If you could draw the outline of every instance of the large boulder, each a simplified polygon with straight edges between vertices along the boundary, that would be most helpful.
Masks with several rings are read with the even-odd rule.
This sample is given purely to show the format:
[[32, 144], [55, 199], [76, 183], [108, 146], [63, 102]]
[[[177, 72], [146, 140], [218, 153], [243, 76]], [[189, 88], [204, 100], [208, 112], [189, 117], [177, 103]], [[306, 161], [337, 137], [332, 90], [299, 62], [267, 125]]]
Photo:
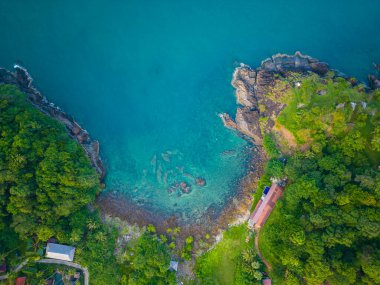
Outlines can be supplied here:
[[371, 90], [372, 89], [380, 89], [380, 79], [373, 75], [369, 75], [368, 78]]
[[256, 80], [256, 72], [249, 67], [242, 64], [240, 68], [236, 68], [233, 77], [231, 84], [235, 87], [236, 91], [236, 99], [238, 104], [249, 107], [252, 107], [256, 105], [256, 101], [254, 93], [254, 87]]
[[236, 118], [235, 120], [237, 125], [237, 129], [242, 133], [247, 136], [253, 139], [255, 144], [260, 145], [262, 144], [262, 138], [259, 119], [260, 115], [258, 111], [256, 110], [252, 110], [246, 107], [242, 107], [244, 108], [239, 108], [237, 109]]
[[206, 186], [206, 181], [205, 179], [201, 177], [198, 177], [195, 179], [196, 185], [201, 186], [201, 187]]

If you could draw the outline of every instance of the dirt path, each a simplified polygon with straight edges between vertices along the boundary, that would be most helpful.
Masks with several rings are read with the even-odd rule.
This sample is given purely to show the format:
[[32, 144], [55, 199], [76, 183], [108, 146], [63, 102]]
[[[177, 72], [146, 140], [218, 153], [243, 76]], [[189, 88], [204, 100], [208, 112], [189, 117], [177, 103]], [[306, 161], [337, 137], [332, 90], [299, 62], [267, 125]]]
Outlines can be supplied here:
[[[38, 262], [36, 263], [55, 264], [60, 264], [76, 268], [82, 270], [83, 274], [84, 274], [84, 285], [89, 285], [89, 273], [87, 269], [78, 264], [71, 262], [61, 260], [49, 259], [42, 259], [35, 262]], [[13, 272], [17, 272], [21, 270], [29, 261], [30, 260], [25, 260], [17, 266]], [[0, 281], [2, 280], [6, 280], [8, 277], [8, 275], [3, 275], [5, 276], [0, 276]]]
[[[16, 267], [13, 271], [13, 272], [17, 272], [16, 273], [20, 271], [29, 261], [27, 258], [26, 260], [25, 260]], [[8, 278], [8, 274], [5, 275], [1, 276], [0, 277], [0, 281], [2, 280], [6, 280]]]
[[78, 264], [72, 262], [60, 260], [50, 259], [42, 259], [35, 262], [49, 264], [59, 264], [68, 266], [76, 268], [82, 270], [84, 277], [84, 285], [89, 285], [89, 273], [87, 269]]
[[263, 262], [269, 271], [273, 270], [272, 269], [272, 266], [264, 259], [260, 251], [259, 246], [259, 231], [256, 232], [255, 241], [255, 248], [259, 257]]

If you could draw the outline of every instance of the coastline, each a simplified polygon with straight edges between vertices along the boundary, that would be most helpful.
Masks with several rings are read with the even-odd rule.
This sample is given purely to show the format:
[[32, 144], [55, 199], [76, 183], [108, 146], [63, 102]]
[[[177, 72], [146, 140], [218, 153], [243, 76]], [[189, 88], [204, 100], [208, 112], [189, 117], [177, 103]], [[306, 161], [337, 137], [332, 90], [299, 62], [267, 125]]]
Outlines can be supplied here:
[[26, 69], [16, 64], [13, 72], [9, 71], [4, 68], [0, 68], [0, 84], [9, 84], [17, 86], [20, 90], [26, 94], [31, 104], [42, 112], [63, 124], [65, 127], [69, 136], [76, 140], [81, 145], [100, 177], [100, 180], [103, 184], [106, 173], [106, 169], [99, 154], [100, 146], [98, 141], [92, 139], [87, 131], [76, 122], [73, 118], [51, 102], [34, 87], [32, 78]]
[[[235, 118], [226, 113], [218, 114], [226, 128], [235, 130], [242, 135], [249, 138], [256, 145], [262, 146], [263, 134], [272, 129], [274, 125], [274, 118], [285, 108], [285, 104], [282, 104], [266, 96], [269, 92], [276, 93], [274, 96], [279, 96], [287, 90], [274, 90], [276, 79], [276, 75], [280, 75], [286, 77], [288, 73], [303, 73], [312, 72], [322, 76], [326, 75], [331, 70], [327, 64], [297, 51], [294, 55], [280, 54], [275, 55], [262, 61], [258, 68], [252, 68], [242, 63], [240, 66], [235, 69], [231, 83], [235, 89], [237, 108]], [[266, 121], [263, 122], [264, 117]]]
[[[276, 130], [275, 121], [280, 112], [287, 106], [275, 99], [281, 97], [287, 90], [286, 88], [278, 90], [275, 89], [277, 76], [285, 78], [294, 76], [294, 74], [305, 75], [309, 73], [313, 73], [323, 77], [332, 71], [335, 77], [343, 77], [353, 85], [363, 84], [367, 90], [380, 88], [380, 79], [374, 75], [368, 75], [368, 80], [369, 86], [357, 81], [356, 79], [349, 77], [337, 70], [330, 68], [328, 64], [297, 51], [294, 55], [282, 54], [277, 54], [262, 61], [256, 69], [242, 63], [234, 71], [231, 83], [235, 90], [235, 94], [237, 107], [234, 119], [229, 113], [222, 113], [218, 114], [225, 127], [237, 132], [240, 136], [255, 145], [257, 152], [261, 157], [261, 162], [255, 176], [251, 182], [251, 189], [255, 189], [258, 181], [264, 172], [264, 166], [269, 159], [266, 154], [263, 145], [263, 141], [264, 135], [268, 133], [273, 129], [279, 134], [282, 130]], [[246, 193], [252, 196], [256, 191], [252, 190]], [[272, 93], [274, 97], [268, 98], [268, 93]], [[234, 223], [229, 225], [239, 224], [239, 220]], [[294, 86], [297, 87], [297, 81]], [[244, 179], [249, 179], [248, 176]], [[245, 222], [247, 219], [240, 222]]]
[[[380, 79], [373, 75], [368, 75], [368, 86], [362, 82], [358, 82], [355, 78], [349, 77], [337, 70], [330, 68], [328, 64], [315, 58], [303, 54], [297, 50], [294, 55], [282, 54], [277, 54], [262, 61], [260, 65], [256, 69], [242, 63], [239, 67], [235, 68], [231, 84], [234, 85], [236, 98], [237, 108], [235, 118], [226, 113], [218, 114], [225, 127], [236, 131], [244, 137], [251, 141], [256, 145], [262, 145], [264, 135], [274, 128], [275, 123], [275, 119], [285, 107], [285, 104], [281, 103], [277, 99], [281, 97], [291, 86], [283, 86], [280, 90], [276, 84], [278, 75], [284, 78], [295, 76], [294, 74], [304, 75], [308, 73], [313, 73], [319, 76], [326, 76], [329, 72], [333, 72], [333, 76], [343, 77], [353, 85], [363, 84], [367, 90], [380, 88]], [[298, 82], [294, 82], [296, 87]], [[267, 96], [270, 92], [272, 96]]]
[[[181, 226], [181, 236], [185, 237], [190, 235], [194, 235], [200, 239], [207, 233], [217, 236], [223, 230], [227, 228], [231, 224], [236, 224], [236, 221], [244, 222], [248, 219], [250, 206], [252, 202], [252, 198], [251, 194], [252, 184], [258, 180], [264, 164], [261, 150], [255, 146], [253, 153], [250, 149], [249, 154], [256, 153], [250, 156], [246, 164], [247, 171], [240, 180], [236, 182], [236, 189], [219, 210], [212, 207], [196, 221], [188, 224], [180, 221], [175, 215], [168, 215], [164, 213], [159, 213], [155, 210], [150, 209], [146, 209], [135, 204], [124, 197], [117, 195], [107, 194], [99, 196], [96, 202], [97, 206], [102, 211], [103, 216], [108, 215], [120, 217], [131, 224], [135, 224], [141, 227], [149, 224], [153, 224], [157, 227], [158, 231], [164, 233], [168, 227], [172, 227]], [[100, 157], [99, 152], [99, 142], [92, 139], [86, 130], [77, 123], [74, 119], [45, 97], [41, 93], [33, 84], [33, 79], [25, 68], [15, 64], [13, 72], [4, 68], [0, 68], [0, 84], [9, 84], [17, 86], [21, 91], [25, 93], [31, 104], [41, 111], [64, 125], [68, 134], [82, 146], [90, 160], [103, 182], [106, 174], [106, 170]]]
[[203, 238], [205, 234], [210, 234], [215, 237], [231, 225], [245, 222], [249, 217], [252, 200], [252, 190], [263, 172], [263, 167], [266, 160], [265, 154], [260, 147], [251, 146], [247, 151], [248, 154], [245, 174], [237, 182], [233, 194], [227, 198], [222, 207], [218, 208], [210, 206], [206, 212], [195, 220], [190, 219], [186, 221], [181, 219], [178, 213], [170, 214], [164, 212], [160, 212], [155, 209], [140, 207], [121, 195], [109, 193], [102, 194], [98, 199], [97, 203], [102, 212], [103, 216], [109, 215], [113, 217], [118, 217], [130, 223], [142, 227], [152, 223], [156, 228], [158, 233], [165, 233], [167, 228], [181, 227], [180, 237], [185, 238], [190, 235], [194, 237], [195, 240]]
[[[121, 195], [106, 193], [98, 198], [98, 205], [104, 215], [117, 216], [132, 224], [142, 227], [148, 224], [154, 224], [159, 233], [164, 233], [168, 227], [174, 228], [178, 226], [182, 228], [181, 235], [184, 239], [188, 234], [200, 239], [207, 233], [217, 236], [230, 226], [246, 222], [248, 220], [253, 200], [252, 195], [257, 184], [264, 171], [264, 167], [268, 159], [262, 146], [263, 134], [274, 127], [274, 118], [285, 108], [285, 104], [279, 104], [271, 100], [266, 100], [265, 96], [268, 91], [267, 87], [274, 86], [275, 74], [280, 74], [284, 76], [289, 72], [300, 73], [312, 72], [322, 76], [332, 71], [339, 76], [345, 76], [338, 71], [331, 69], [328, 64], [312, 57], [297, 52], [293, 55], [277, 54], [262, 61], [259, 67], [255, 69], [243, 64], [235, 69], [231, 83], [234, 87], [237, 104], [237, 109], [235, 121], [226, 113], [218, 115], [227, 128], [238, 131], [241, 136], [253, 145], [246, 172], [236, 184], [236, 188], [233, 195], [229, 197], [222, 207], [217, 211], [211, 207], [198, 220], [188, 223], [179, 220], [177, 214], [169, 215], [163, 212], [159, 212], [155, 209], [140, 207]], [[259, 122], [262, 117], [269, 118], [264, 128]], [[268, 107], [264, 112], [260, 111], [260, 103]]]
[[[267, 79], [273, 79], [267, 74], [291, 70], [318, 70], [321, 74], [329, 70], [327, 65], [307, 56], [303, 56], [298, 52], [293, 56], [279, 54], [263, 61], [258, 69], [253, 69], [243, 64], [234, 71], [232, 83], [236, 90], [235, 94], [238, 106], [235, 122], [228, 114], [219, 114], [225, 126], [238, 131], [241, 136], [252, 144], [246, 168], [246, 172], [236, 184], [236, 189], [220, 209], [216, 209], [211, 206], [198, 220], [188, 223], [181, 221], [177, 216], [158, 212], [154, 209], [149, 209], [136, 205], [121, 195], [106, 193], [99, 196], [96, 203], [104, 215], [117, 216], [132, 224], [143, 226], [149, 224], [154, 224], [159, 232], [165, 233], [166, 228], [171, 227], [181, 226], [183, 236], [192, 235], [200, 239], [207, 233], [217, 236], [222, 231], [232, 225], [245, 222], [249, 218], [250, 210], [253, 201], [252, 192], [261, 176], [267, 159], [261, 144], [261, 132], [259, 122], [258, 94], [264, 95], [259, 89], [270, 83]], [[46, 114], [62, 123], [66, 128], [70, 136], [76, 140], [83, 147], [95, 168], [104, 182], [105, 168], [99, 156], [99, 143], [90, 138], [88, 132], [79, 125], [73, 118], [49, 101], [33, 86], [33, 80], [25, 68], [15, 65], [15, 71], [11, 72], [0, 68], [0, 82], [16, 85], [27, 94], [28, 98], [33, 105]], [[260, 79], [263, 83], [257, 84]], [[250, 124], [255, 130], [250, 129]], [[260, 70], [264, 72], [263, 76]]]
[[[268, 159], [262, 145], [263, 135], [273, 128], [275, 119], [283, 109], [285, 105], [269, 99], [266, 95], [275, 84], [276, 74], [286, 77], [288, 73], [303, 73], [312, 72], [324, 77], [330, 70], [341, 76], [341, 74], [329, 68], [328, 64], [296, 51], [294, 55], [277, 54], [261, 62], [260, 66], [255, 69], [243, 64], [235, 69], [231, 83], [235, 88], [237, 107], [235, 118], [226, 113], [218, 114], [226, 127], [236, 131], [244, 138], [253, 144], [248, 154], [245, 175], [236, 184], [236, 188], [220, 209], [210, 208], [198, 219], [189, 223], [181, 221], [175, 215], [169, 215], [136, 205], [123, 196], [106, 193], [99, 196], [96, 203], [102, 212], [103, 216], [108, 215], [120, 217], [131, 224], [135, 224], [142, 227], [148, 224], [154, 224], [159, 233], [164, 233], [168, 227], [182, 227], [180, 237], [193, 236], [197, 239], [202, 239], [206, 233], [216, 236], [231, 225], [242, 223], [248, 220], [253, 200], [252, 195], [260, 178], [263, 173], [265, 164]], [[0, 83], [16, 85], [25, 93], [32, 104], [41, 111], [62, 123], [66, 127], [67, 133], [82, 146], [103, 182], [106, 174], [106, 170], [99, 155], [99, 142], [91, 139], [87, 131], [80, 126], [73, 118], [49, 101], [33, 86], [33, 80], [25, 68], [15, 65], [14, 73], [0, 67]], [[380, 86], [380, 81], [375, 76], [369, 76], [370, 86]], [[268, 118], [264, 125], [260, 122], [262, 118]], [[285, 90], [278, 90], [279, 94]], [[262, 110], [261, 106], [267, 107]]]

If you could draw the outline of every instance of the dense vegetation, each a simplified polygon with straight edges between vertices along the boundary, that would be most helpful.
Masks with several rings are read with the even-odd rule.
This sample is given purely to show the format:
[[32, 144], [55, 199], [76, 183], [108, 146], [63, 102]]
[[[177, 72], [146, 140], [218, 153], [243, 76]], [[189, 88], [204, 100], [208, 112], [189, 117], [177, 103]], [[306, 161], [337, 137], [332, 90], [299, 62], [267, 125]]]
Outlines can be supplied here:
[[331, 75], [322, 79], [315, 75], [302, 79], [300, 88], [292, 88], [286, 99], [287, 106], [278, 118], [278, 122], [292, 133], [298, 145], [292, 152], [284, 169], [272, 177], [287, 178], [288, 184], [282, 201], [278, 202], [274, 211], [260, 234], [260, 247], [264, 255], [273, 266], [272, 277], [281, 284], [321, 284], [327, 280], [330, 284], [380, 284], [380, 172], [378, 168], [380, 160], [380, 94], [379, 90], [368, 93], [364, 92], [363, 86], [353, 86], [347, 81], [341, 78], [335, 78]]
[[[224, 232], [222, 241], [215, 246], [215, 248], [203, 255], [197, 258], [196, 272], [200, 282], [200, 284], [222, 284], [229, 285], [260, 284], [260, 281], [263, 277], [263, 266], [256, 253], [253, 248], [253, 237], [249, 237], [249, 232], [246, 225], [232, 227]], [[249, 242], [245, 242], [248, 236]]]
[[[61, 124], [40, 112], [26, 100], [26, 96], [15, 87], [10, 85], [0, 85], [0, 214], [0, 251], [9, 265], [13, 266], [28, 258], [28, 253], [35, 252], [42, 256], [42, 247], [47, 240], [52, 237], [56, 238], [59, 242], [76, 246], [76, 260], [89, 267], [90, 271], [95, 278], [94, 284], [107, 284], [107, 272], [115, 272], [115, 268], [111, 266], [113, 262], [113, 246], [112, 241], [115, 234], [109, 229], [103, 226], [96, 212], [91, 213], [87, 208], [88, 204], [94, 201], [96, 193], [100, 191], [98, 175], [92, 167], [82, 148], [68, 136], [65, 129]], [[28, 247], [27, 244], [32, 244], [32, 248]]]
[[[269, 158], [264, 174], [259, 182], [255, 205], [265, 185], [270, 185], [272, 179], [287, 179], [286, 191], [260, 234], [260, 249], [273, 268], [270, 274], [276, 284], [321, 284], [327, 280], [331, 285], [346, 284], [380, 284], [380, 119], [380, 90], [366, 93], [362, 85], [353, 86], [346, 80], [336, 77], [331, 73], [325, 79], [314, 75], [289, 77], [282, 83], [294, 86], [294, 80], [300, 81], [302, 86], [291, 88], [278, 99], [287, 105], [277, 119], [275, 130], [265, 135], [263, 142]], [[32, 284], [41, 284], [52, 269], [33, 262], [43, 256], [43, 247], [47, 239], [54, 237], [61, 243], [76, 246], [75, 261], [89, 268], [92, 284], [175, 284], [175, 274], [168, 270], [170, 258], [168, 246], [182, 259], [191, 259], [194, 241], [190, 235], [182, 247], [176, 248], [175, 235], [181, 229], [168, 229], [167, 235], [156, 236], [154, 227], [150, 226], [124, 243], [120, 237], [121, 229], [103, 222], [96, 210], [89, 206], [100, 191], [99, 178], [81, 147], [68, 136], [63, 126], [34, 108], [26, 99], [26, 95], [10, 85], [0, 85], [0, 262], [4, 259], [11, 268], [26, 260], [30, 261], [20, 274], [29, 276]], [[253, 248], [253, 240], [244, 224], [226, 231], [223, 240], [212, 250], [197, 258], [196, 273], [201, 284], [258, 284], [263, 277], [264, 268]], [[289, 130], [296, 145], [288, 146], [280, 128]]]
[[[40, 265], [34, 262], [44, 256], [43, 248], [47, 239], [54, 237], [59, 243], [72, 245], [76, 247], [75, 261], [88, 268], [91, 276], [91, 284], [136, 284], [138, 278], [140, 284], [172, 284], [174, 275], [167, 270], [170, 258], [167, 246], [152, 233], [147, 233], [130, 245], [124, 259], [115, 256], [116, 243], [119, 233], [116, 228], [103, 223], [98, 213], [88, 207], [100, 190], [99, 178], [79, 144], [69, 137], [62, 125], [39, 111], [28, 102], [25, 95], [12, 85], [0, 85], [0, 263], [4, 258], [10, 269], [26, 260], [30, 261], [20, 274], [28, 276], [30, 284], [42, 284], [52, 270], [49, 266], [42, 273]], [[9, 283], [13, 285], [12, 280], [17, 274], [10, 273]]]
[[124, 274], [122, 281], [122, 284], [131, 284], [129, 285], [140, 284], [142, 285], [147, 284], [176, 284], [176, 280], [175, 275], [172, 271], [168, 271], [168, 266], [170, 262], [170, 256], [164, 243], [155, 236], [145, 232], [140, 238], [128, 244], [128, 245], [123, 255], [125, 261]]
[[82, 148], [74, 141], [69, 138], [64, 129], [60, 124], [38, 111], [25, 100], [25, 95], [12, 86], [0, 86], [0, 111], [1, 115], [0, 126], [1, 133], [0, 148], [0, 173], [1, 217], [1, 228], [5, 228], [8, 223], [21, 237], [33, 237], [36, 242], [45, 241], [52, 236], [61, 236], [74, 229], [69, 223], [69, 216], [94, 200], [96, 194], [99, 190], [99, 181], [96, 173], [89, 163]]

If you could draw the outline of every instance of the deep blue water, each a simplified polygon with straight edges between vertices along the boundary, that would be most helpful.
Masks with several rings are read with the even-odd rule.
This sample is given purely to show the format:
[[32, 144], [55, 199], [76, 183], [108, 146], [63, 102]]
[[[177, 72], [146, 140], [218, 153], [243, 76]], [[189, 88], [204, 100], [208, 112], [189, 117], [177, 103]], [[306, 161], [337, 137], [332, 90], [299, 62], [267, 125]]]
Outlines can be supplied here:
[[[331, 66], [363, 80], [373, 70], [372, 62], [380, 63], [380, 0], [345, 1], [250, 1], [246, 0], [224, 1], [145, 0], [113, 1], [97, 0], [92, 1], [2, 0], [0, 4], [0, 65], [9, 68], [18, 60], [29, 69], [38, 87], [47, 97], [76, 118], [101, 144], [103, 157], [108, 167], [107, 191], [117, 191], [145, 206], [154, 206], [171, 213], [201, 214], [211, 205], [222, 206], [228, 196], [232, 195], [237, 181], [244, 173], [247, 143], [223, 127], [216, 113], [224, 111], [234, 113], [235, 101], [230, 83], [232, 72], [237, 63], [242, 62], [255, 66], [263, 59], [275, 53], [293, 53], [297, 50], [328, 62]], [[186, 181], [194, 184], [191, 176], [207, 178], [207, 186], [203, 188], [193, 185], [191, 194], [179, 196], [175, 193], [170, 194], [166, 191], [171, 184]]]

